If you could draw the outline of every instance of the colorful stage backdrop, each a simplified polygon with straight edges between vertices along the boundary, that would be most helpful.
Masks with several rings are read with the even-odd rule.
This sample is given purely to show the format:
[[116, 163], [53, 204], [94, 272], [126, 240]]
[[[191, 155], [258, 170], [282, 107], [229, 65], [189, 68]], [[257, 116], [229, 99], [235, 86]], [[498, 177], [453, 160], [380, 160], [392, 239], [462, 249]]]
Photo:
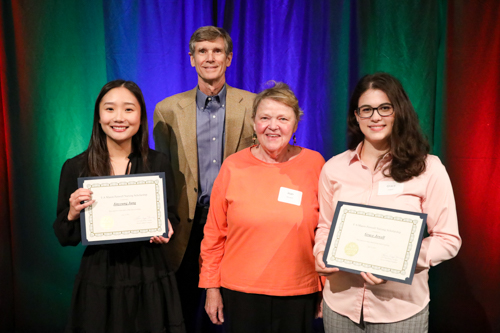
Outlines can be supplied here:
[[220, 25], [230, 32], [234, 42], [234, 60], [227, 74], [228, 84], [258, 93], [268, 80], [287, 81], [297, 94], [305, 115], [297, 134], [299, 144], [320, 151], [326, 159], [346, 149], [346, 114], [350, 89], [363, 74], [381, 71], [392, 73], [403, 82], [419, 115], [423, 129], [432, 144], [434, 154], [440, 156], [449, 171], [455, 191], [463, 246], [457, 258], [431, 269], [431, 332], [500, 332], [500, 139], [495, 133], [500, 125], [500, 1], [402, 1], [216, 0], [208, 1], [112, 0], [65, 1], [61, 0], [2, 0], [0, 6], [0, 323], [1, 332], [58, 332], [64, 327], [74, 279], [83, 247], [61, 248], [52, 231], [60, 169], [64, 161], [84, 150], [89, 140], [94, 102], [101, 86], [109, 80], [120, 78], [136, 81], [145, 93], [151, 133], [154, 105], [165, 97], [196, 87], [196, 75], [188, 60], [188, 40], [193, 31], [201, 25]]

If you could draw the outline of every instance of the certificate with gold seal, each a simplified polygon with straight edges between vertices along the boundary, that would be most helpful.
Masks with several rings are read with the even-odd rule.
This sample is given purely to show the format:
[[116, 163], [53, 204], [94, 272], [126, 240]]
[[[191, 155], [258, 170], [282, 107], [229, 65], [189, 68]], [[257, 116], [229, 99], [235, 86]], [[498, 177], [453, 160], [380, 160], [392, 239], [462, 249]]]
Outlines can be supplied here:
[[82, 245], [92, 245], [149, 240], [153, 236], [162, 236], [167, 237], [168, 231], [168, 219], [166, 215], [167, 199], [165, 185], [165, 176], [163, 172], [155, 173], [99, 177], [84, 177], [78, 178], [79, 188], [86, 188], [92, 191], [92, 199], [96, 201], [80, 213]]
[[341, 270], [353, 273], [369, 272], [380, 278], [388, 280], [411, 284], [419, 253], [427, 216], [426, 214], [351, 203], [338, 201], [323, 259], [327, 267], [337, 267]]

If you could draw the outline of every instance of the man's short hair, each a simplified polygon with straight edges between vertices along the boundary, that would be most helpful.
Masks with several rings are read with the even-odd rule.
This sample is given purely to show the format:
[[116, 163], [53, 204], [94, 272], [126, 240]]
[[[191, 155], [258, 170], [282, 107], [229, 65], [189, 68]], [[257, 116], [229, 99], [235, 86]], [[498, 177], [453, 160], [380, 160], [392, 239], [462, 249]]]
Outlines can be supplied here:
[[189, 47], [191, 55], [194, 55], [195, 49], [195, 43], [203, 41], [213, 41], [220, 37], [224, 40], [225, 48], [225, 53], [227, 57], [232, 52], [233, 46], [231, 38], [227, 31], [222, 28], [211, 26], [205, 26], [197, 29], [192, 35], [189, 43]]

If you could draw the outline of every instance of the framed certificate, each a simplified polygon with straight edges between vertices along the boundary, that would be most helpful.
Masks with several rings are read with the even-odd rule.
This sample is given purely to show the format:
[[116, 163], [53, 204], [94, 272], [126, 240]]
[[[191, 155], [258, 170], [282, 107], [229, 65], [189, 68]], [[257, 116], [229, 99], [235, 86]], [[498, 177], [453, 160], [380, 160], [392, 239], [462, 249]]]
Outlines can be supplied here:
[[153, 236], [162, 236], [167, 237], [168, 231], [168, 226], [165, 209], [167, 205], [167, 199], [165, 185], [164, 172], [155, 173], [99, 177], [86, 177], [78, 178], [78, 187], [90, 189], [93, 193], [92, 198], [95, 202], [80, 213], [82, 245], [91, 245], [138, 241], [148, 240]]
[[421, 245], [427, 214], [357, 204], [338, 201], [323, 259], [327, 267], [337, 267], [341, 270], [354, 273], [369, 272], [380, 278], [407, 284], [411, 284]]

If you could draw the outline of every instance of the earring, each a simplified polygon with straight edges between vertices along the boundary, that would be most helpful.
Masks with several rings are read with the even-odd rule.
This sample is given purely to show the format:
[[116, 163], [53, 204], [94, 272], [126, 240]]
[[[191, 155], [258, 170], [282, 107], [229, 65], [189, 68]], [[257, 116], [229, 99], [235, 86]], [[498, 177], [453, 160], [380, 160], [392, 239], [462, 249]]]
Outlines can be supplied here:
[[293, 142], [295, 146], [296, 143], [296, 137], [294, 133], [293, 138]]
[[256, 143], [256, 141], [257, 137], [255, 131], [252, 136], [253, 145], [257, 144]]

